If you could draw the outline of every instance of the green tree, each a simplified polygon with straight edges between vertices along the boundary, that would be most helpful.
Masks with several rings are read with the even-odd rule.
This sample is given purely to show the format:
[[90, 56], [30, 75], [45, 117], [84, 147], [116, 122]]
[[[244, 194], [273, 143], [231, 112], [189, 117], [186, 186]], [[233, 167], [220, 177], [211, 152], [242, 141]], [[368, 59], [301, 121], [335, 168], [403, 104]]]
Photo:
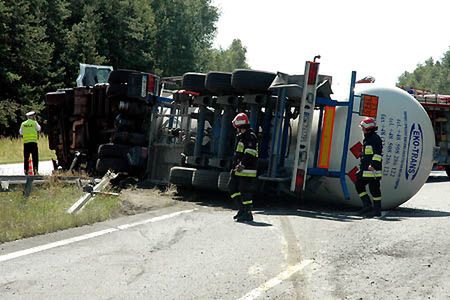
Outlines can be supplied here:
[[52, 45], [54, 49], [51, 62], [49, 69], [51, 78], [51, 83], [50, 88], [54, 90], [55, 89], [64, 87], [64, 80], [66, 69], [66, 67], [63, 61], [63, 56], [66, 49], [66, 40], [69, 30], [68, 20], [71, 14], [69, 7], [69, 2], [66, 0], [48, 0], [44, 2], [44, 9], [46, 17], [46, 34], [48, 38], [48, 42]]
[[75, 85], [76, 74], [78, 73], [79, 63], [96, 64], [102, 64], [107, 62], [107, 60], [104, 56], [100, 55], [97, 49], [97, 45], [100, 39], [101, 34], [99, 28], [99, 21], [95, 7], [87, 4], [83, 9], [84, 15], [81, 22], [73, 25], [70, 31], [69, 31], [65, 40], [66, 50], [62, 55], [62, 60], [66, 70], [65, 75], [65, 83], [71, 83], [71, 86]]
[[123, 68], [134, 69], [142, 71], [150, 71], [154, 67], [153, 62], [152, 51], [155, 41], [155, 24], [153, 11], [147, 0], [118, 1], [104, 0], [99, 2], [101, 10], [99, 8], [101, 38], [98, 45], [98, 52], [103, 55], [114, 68]]
[[2, 134], [16, 132], [12, 127], [17, 127], [18, 119], [25, 111], [31, 108], [41, 110], [43, 106], [40, 100], [49, 84], [49, 74], [48, 67], [51, 63], [54, 47], [47, 41], [46, 28], [46, 18], [43, 9], [44, 0], [32, 1], [20, 0], [8, 2], [3, 1], [0, 6], [1, 26], [0, 41], [2, 54], [0, 58], [0, 103], [0, 108], [4, 108], [0, 113], [0, 129]]
[[405, 72], [399, 77], [397, 85], [400, 86], [412, 87], [418, 89], [428, 90], [435, 93], [447, 94], [450, 93], [450, 50], [444, 54], [442, 61], [435, 61], [431, 58], [427, 59], [423, 64], [418, 64], [416, 68], [413, 72]]
[[157, 25], [154, 48], [155, 71], [163, 76], [179, 75], [189, 71], [195, 71], [204, 70], [208, 64], [209, 52], [216, 29], [215, 24], [219, 16], [217, 8], [212, 5], [210, 0], [152, 0], [151, 3], [155, 16], [155, 21]]
[[248, 69], [249, 67], [246, 61], [246, 48], [242, 44], [241, 39], [234, 39], [229, 48], [225, 49], [212, 49], [211, 51], [209, 63], [207, 67], [208, 70], [223, 71], [230, 72], [236, 69]]

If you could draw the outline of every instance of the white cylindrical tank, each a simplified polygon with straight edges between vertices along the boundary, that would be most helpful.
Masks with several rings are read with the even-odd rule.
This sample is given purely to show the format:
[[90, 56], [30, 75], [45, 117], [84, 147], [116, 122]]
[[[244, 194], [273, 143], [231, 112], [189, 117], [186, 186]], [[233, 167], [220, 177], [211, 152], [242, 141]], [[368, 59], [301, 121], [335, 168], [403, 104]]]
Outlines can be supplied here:
[[[379, 100], [377, 117], [378, 133], [383, 141], [383, 176], [381, 181], [382, 201], [382, 209], [394, 208], [405, 202], [417, 193], [426, 181], [432, 168], [435, 139], [431, 122], [426, 112], [418, 101], [404, 91], [398, 88], [389, 88], [363, 84], [356, 87], [355, 95], [367, 94], [379, 96]], [[352, 181], [346, 175], [347, 183], [350, 194], [350, 200], [345, 200], [339, 179], [327, 177], [313, 178], [307, 180], [305, 198], [312, 200], [318, 200], [346, 204], [354, 206], [361, 206], [361, 202]], [[345, 123], [347, 116], [347, 107], [337, 107], [336, 111], [329, 171], [336, 171], [340, 169], [345, 131]], [[353, 113], [349, 144], [349, 149], [360, 141], [362, 144], [363, 136], [359, 124], [363, 117]], [[346, 173], [359, 166], [359, 159], [349, 150], [347, 154]], [[311, 142], [310, 167], [313, 166], [314, 156], [313, 152], [316, 146], [317, 127], [313, 132]], [[360, 102], [359, 97], [355, 97], [354, 111], [358, 111]]]

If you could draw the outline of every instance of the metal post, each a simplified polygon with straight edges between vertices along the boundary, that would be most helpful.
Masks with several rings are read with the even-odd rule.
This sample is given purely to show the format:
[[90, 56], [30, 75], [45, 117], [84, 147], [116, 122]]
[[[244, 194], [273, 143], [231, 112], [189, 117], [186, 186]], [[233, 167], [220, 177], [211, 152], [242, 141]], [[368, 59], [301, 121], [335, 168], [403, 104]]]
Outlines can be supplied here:
[[221, 127], [224, 125], [221, 122], [221, 118], [222, 110], [216, 107], [214, 111], [214, 121], [212, 130], [212, 134], [211, 151], [213, 155], [217, 154], [220, 142]]
[[148, 145], [147, 152], [148, 150], [147, 167], [146, 171], [147, 173], [148, 179], [152, 179], [152, 168], [153, 156], [152, 158], [153, 151], [152, 147], [153, 143], [154, 134], [158, 116], [157, 117], [158, 109], [158, 105], [154, 105], [151, 110], [150, 125], [148, 137]]
[[170, 112], [171, 116], [169, 118], [168, 128], [172, 129], [173, 128], [174, 120], [175, 107], [172, 106], [170, 109]]
[[218, 159], [222, 159], [226, 157], [227, 144], [231, 142], [228, 139], [229, 132], [231, 127], [231, 123], [233, 115], [233, 111], [231, 107], [230, 106], [226, 106], [224, 110], [224, 112], [221, 119], [221, 123], [220, 134], [218, 150]]
[[320, 106], [319, 120], [318, 123], [318, 130], [316, 138], [316, 147], [314, 157], [314, 161], [313, 168], [316, 168], [317, 166], [318, 156], [319, 152], [320, 144], [322, 129], [323, 114], [324, 110], [323, 106]]
[[194, 151], [194, 155], [195, 157], [199, 157], [201, 155], [202, 145], [204, 134], [206, 115], [207, 110], [206, 106], [202, 105], [199, 107], [199, 111], [197, 123], [197, 132], [195, 146]]
[[283, 88], [281, 88], [278, 93], [278, 99], [274, 119], [274, 127], [273, 131], [272, 140], [271, 155], [269, 165], [269, 177], [276, 177], [278, 170], [277, 171], [278, 165], [278, 158], [280, 154], [281, 145], [281, 137], [282, 139], [281, 131], [282, 119], [285, 107], [285, 103], [286, 99], [285, 100], [286, 90]]
[[251, 104], [250, 107], [250, 124], [255, 133], [258, 133], [258, 126], [257, 122], [258, 120], [259, 106], [256, 104]]
[[350, 90], [348, 105], [347, 117], [346, 124], [343, 150], [341, 162], [340, 175], [340, 180], [344, 195], [345, 199], [349, 200], [350, 198], [349, 192], [346, 183], [346, 165], [349, 145], [349, 141], [351, 128], [352, 124], [352, 119], [354, 100], [354, 92], [356, 77], [356, 71], [352, 71]]
[[290, 118], [290, 113], [289, 108], [288, 106], [285, 110], [285, 114], [284, 121], [282, 139], [281, 148], [278, 165], [280, 166], [284, 165], [285, 158], [286, 154], [287, 143], [289, 138], [288, 136], [289, 132]]
[[271, 102], [268, 101], [265, 110], [264, 120], [263, 127], [263, 138], [260, 149], [260, 159], [264, 159], [268, 158], [268, 154], [270, 138], [270, 133], [272, 118], [273, 107]]

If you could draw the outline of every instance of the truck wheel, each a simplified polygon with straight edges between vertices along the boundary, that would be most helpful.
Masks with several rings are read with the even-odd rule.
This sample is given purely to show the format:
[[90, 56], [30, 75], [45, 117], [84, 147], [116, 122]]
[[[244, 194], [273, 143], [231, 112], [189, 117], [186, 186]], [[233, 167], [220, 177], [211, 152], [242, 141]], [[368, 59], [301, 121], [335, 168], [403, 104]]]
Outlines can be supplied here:
[[447, 176], [450, 177], [450, 166], [446, 166], [445, 169]]
[[246, 93], [266, 93], [271, 84], [277, 75], [274, 73], [259, 71], [242, 69], [238, 69], [233, 72], [231, 82], [232, 87], [239, 92]]
[[129, 144], [135, 146], [147, 146], [148, 142], [145, 134], [135, 133], [130, 133], [129, 136]]
[[129, 134], [130, 133], [126, 132], [118, 131], [119, 132], [114, 132], [111, 139], [112, 143], [117, 144], [128, 144]]
[[201, 73], [197, 73], [190, 72], [183, 74], [182, 83], [182, 89], [195, 92], [202, 93], [207, 93], [208, 91], [205, 87], [205, 82], [206, 74]]
[[127, 97], [127, 93], [128, 89], [127, 85], [123, 84], [111, 84], [107, 87], [106, 94], [109, 97]]
[[196, 169], [195, 168], [177, 167], [173, 167], [170, 169], [169, 178], [169, 182], [172, 184], [179, 186], [187, 187], [191, 187], [192, 185], [192, 180], [193, 174]]
[[117, 158], [99, 158], [97, 161], [96, 166], [96, 170], [98, 174], [103, 175], [109, 170], [111, 170], [115, 172], [129, 172], [130, 168], [126, 160], [125, 159]]
[[133, 119], [127, 118], [124, 116], [125, 115], [121, 113], [117, 115], [114, 122], [115, 127], [120, 130], [129, 130], [133, 131], [136, 127], [136, 121]]
[[145, 134], [135, 133], [125, 132], [119, 131], [121, 132], [115, 132], [112, 137], [111, 140], [114, 144], [121, 144], [137, 146], [147, 146], [148, 141]]
[[211, 190], [217, 190], [217, 185], [219, 174], [219, 172], [214, 170], [203, 170], [199, 169], [199, 170], [194, 171], [192, 178], [192, 186], [200, 189]]
[[140, 170], [145, 169], [147, 165], [148, 151], [146, 147], [135, 146], [130, 148], [130, 149], [127, 153], [127, 158], [129, 165], [136, 168]]
[[125, 101], [123, 100], [119, 102], [119, 111], [120, 111], [128, 116], [140, 116], [148, 112], [148, 107], [145, 102], [139, 101]]
[[221, 172], [219, 175], [217, 185], [219, 190], [221, 191], [228, 192], [228, 184], [230, 177], [230, 172]]
[[126, 158], [126, 156], [131, 147], [124, 145], [108, 143], [109, 144], [103, 144], [99, 146], [98, 151], [98, 157], [101, 158]]
[[210, 72], [206, 74], [205, 84], [205, 88], [214, 93], [218, 95], [228, 95], [233, 94], [234, 90], [231, 84], [232, 73], [224, 72]]
[[118, 70], [113, 70], [109, 75], [108, 82], [111, 84], [120, 84], [127, 83], [129, 74], [138, 73], [137, 71], [124, 69], [120, 69]]
[[195, 143], [195, 138], [193, 141], [192, 139], [188, 141], [185, 141], [183, 152], [184, 155], [188, 156], [192, 156], [194, 155]]

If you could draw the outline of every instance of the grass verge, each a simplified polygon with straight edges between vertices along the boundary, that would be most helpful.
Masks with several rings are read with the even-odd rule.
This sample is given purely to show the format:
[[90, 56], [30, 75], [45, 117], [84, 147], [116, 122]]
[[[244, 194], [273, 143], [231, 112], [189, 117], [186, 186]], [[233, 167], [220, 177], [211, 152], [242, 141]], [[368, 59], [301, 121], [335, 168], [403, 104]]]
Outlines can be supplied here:
[[[18, 138], [0, 138], [0, 164], [13, 163], [18, 163], [23, 162], [23, 144], [22, 139]], [[38, 141], [39, 156], [39, 160], [43, 161], [57, 158], [54, 151], [50, 150], [48, 145], [48, 139], [46, 135], [41, 135]]]
[[0, 243], [6, 242], [74, 227], [90, 224], [108, 219], [120, 214], [120, 201], [118, 197], [101, 195], [95, 197], [79, 214], [73, 215], [66, 214], [66, 210], [84, 193], [77, 186], [73, 185], [68, 185], [57, 182], [49, 182], [38, 187], [34, 186], [33, 191], [29, 198], [24, 198], [22, 194], [22, 188], [18, 188], [10, 192], [4, 192], [0, 193]]

